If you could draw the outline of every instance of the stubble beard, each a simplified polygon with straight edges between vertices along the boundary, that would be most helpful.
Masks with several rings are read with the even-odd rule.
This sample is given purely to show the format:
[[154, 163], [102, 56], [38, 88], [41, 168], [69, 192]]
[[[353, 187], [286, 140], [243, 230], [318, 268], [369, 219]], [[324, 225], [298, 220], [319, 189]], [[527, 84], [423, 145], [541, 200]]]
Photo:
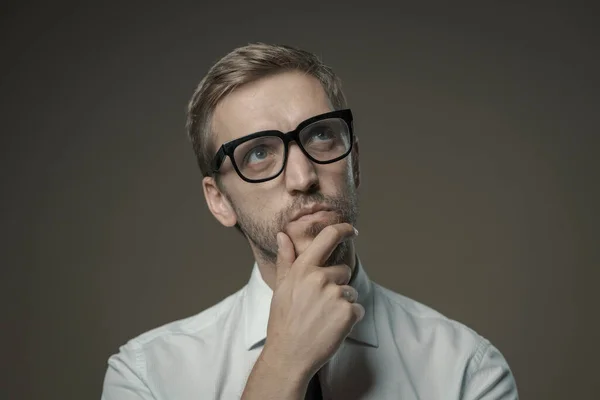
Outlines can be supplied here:
[[[284, 230], [285, 225], [289, 222], [291, 214], [304, 206], [312, 204], [325, 204], [335, 215], [334, 221], [316, 222], [309, 225], [303, 233], [307, 236], [314, 239], [326, 226], [339, 223], [346, 223], [355, 224], [358, 217], [358, 202], [356, 190], [352, 187], [348, 187], [348, 189], [336, 196], [327, 196], [317, 190], [297, 197], [287, 209], [283, 210], [271, 220], [256, 221], [242, 212], [238, 208], [234, 207], [238, 217], [238, 222], [240, 229], [258, 252], [257, 257], [271, 264], [275, 264], [277, 259], [277, 252], [278, 248], [276, 238], [277, 233]], [[350, 248], [350, 238], [340, 243], [334, 250], [327, 260], [324, 266], [336, 265], [342, 263], [348, 255]]]

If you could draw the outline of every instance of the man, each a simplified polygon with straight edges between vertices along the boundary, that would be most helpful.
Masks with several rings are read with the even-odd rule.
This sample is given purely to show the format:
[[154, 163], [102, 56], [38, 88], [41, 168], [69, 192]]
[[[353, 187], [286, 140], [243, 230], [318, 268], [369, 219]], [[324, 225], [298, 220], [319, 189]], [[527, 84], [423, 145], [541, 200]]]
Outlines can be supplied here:
[[196, 89], [189, 106], [187, 127], [203, 176], [203, 188], [208, 207], [216, 219], [226, 227], [235, 227], [246, 236], [256, 260], [248, 284], [216, 305], [192, 317], [160, 327], [129, 341], [108, 362], [102, 398], [106, 400], [163, 399], [243, 399], [247, 400], [319, 398], [336, 399], [518, 399], [512, 372], [500, 352], [488, 341], [475, 332], [425, 306], [371, 282], [355, 251], [358, 187], [360, 183], [359, 148], [352, 117], [336, 74], [313, 54], [292, 47], [254, 44], [233, 50], [213, 66]]

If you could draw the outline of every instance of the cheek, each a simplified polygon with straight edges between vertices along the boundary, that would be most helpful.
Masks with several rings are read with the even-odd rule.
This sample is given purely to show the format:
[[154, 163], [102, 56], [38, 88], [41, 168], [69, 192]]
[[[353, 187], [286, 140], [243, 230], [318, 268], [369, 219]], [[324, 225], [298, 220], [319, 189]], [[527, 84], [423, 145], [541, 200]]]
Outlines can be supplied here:
[[274, 218], [278, 217], [282, 210], [280, 206], [276, 202], [268, 201], [263, 198], [259, 198], [261, 199], [256, 199], [253, 203], [253, 209], [256, 213], [256, 215], [263, 220], [271, 220]]
[[344, 192], [349, 185], [353, 184], [354, 179], [353, 176], [353, 172], [351, 166], [348, 162], [339, 162], [331, 165], [326, 165], [323, 167], [329, 167], [322, 170], [319, 175], [321, 186], [324, 192], [328, 194]]
[[283, 204], [282, 201], [278, 201], [273, 197], [266, 196], [267, 193], [260, 191], [250, 191], [243, 193], [239, 193], [236, 204], [240, 213], [257, 221], [269, 221], [279, 216], [282, 210], [281, 204]]

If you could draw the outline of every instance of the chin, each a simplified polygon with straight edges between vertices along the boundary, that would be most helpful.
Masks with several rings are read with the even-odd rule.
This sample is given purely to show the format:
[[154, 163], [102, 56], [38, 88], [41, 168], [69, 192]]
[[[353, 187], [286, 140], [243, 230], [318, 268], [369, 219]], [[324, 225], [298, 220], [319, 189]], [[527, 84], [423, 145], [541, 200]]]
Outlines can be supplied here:
[[288, 234], [293, 243], [296, 250], [297, 255], [298, 255], [305, 251], [319, 233], [326, 227], [334, 224], [338, 221], [320, 221], [301, 226], [297, 226], [291, 229]]

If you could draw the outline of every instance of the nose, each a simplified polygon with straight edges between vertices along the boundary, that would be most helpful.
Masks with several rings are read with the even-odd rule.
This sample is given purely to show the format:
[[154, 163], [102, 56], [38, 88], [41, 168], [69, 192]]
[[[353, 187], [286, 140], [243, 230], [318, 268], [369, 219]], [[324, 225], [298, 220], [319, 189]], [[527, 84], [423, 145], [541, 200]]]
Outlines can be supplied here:
[[311, 190], [318, 186], [318, 177], [314, 163], [306, 157], [306, 156], [298, 146], [297, 144], [293, 142], [289, 144], [288, 157], [285, 172], [285, 185], [289, 193], [298, 192], [306, 192]]

